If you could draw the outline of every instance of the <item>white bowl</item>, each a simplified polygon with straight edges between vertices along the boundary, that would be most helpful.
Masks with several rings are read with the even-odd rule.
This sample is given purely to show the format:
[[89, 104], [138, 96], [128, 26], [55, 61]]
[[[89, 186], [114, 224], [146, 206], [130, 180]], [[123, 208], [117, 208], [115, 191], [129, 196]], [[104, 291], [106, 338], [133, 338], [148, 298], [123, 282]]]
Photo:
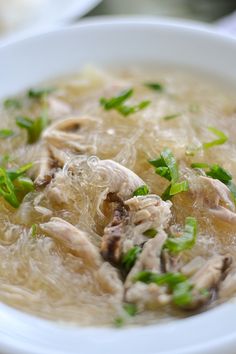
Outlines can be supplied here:
[[[200, 70], [232, 82], [236, 84], [236, 39], [215, 33], [209, 29], [177, 25], [172, 23], [158, 22], [153, 19], [117, 19], [97, 20], [85, 21], [75, 27], [62, 29], [0, 47], [0, 97], [4, 97], [22, 90], [27, 87], [56, 76], [78, 71], [84, 64], [91, 63], [104, 66], [112, 64], [123, 65], [142, 63], [161, 63], [175, 65]], [[207, 354], [214, 353], [235, 354], [236, 338], [236, 303], [227, 303], [207, 312], [185, 319], [174, 321], [168, 324], [143, 327], [126, 329], [86, 328], [71, 327], [42, 320], [13, 309], [5, 305], [0, 305], [0, 352], [15, 354], [79, 354], [145, 354]]]

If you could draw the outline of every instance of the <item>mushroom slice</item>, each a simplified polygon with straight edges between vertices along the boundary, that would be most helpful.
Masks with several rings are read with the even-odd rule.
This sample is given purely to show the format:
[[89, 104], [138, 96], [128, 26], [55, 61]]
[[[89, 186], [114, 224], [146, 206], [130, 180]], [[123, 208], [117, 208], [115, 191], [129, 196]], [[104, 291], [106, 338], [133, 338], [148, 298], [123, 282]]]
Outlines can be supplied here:
[[126, 228], [128, 220], [128, 213], [123, 204], [119, 204], [117, 208], [115, 209], [112, 221], [106, 226], [104, 230], [104, 234], [102, 238], [101, 247], [101, 253], [104, 259], [109, 261], [112, 263], [118, 263], [120, 260], [122, 252], [122, 246], [123, 240], [125, 236]]

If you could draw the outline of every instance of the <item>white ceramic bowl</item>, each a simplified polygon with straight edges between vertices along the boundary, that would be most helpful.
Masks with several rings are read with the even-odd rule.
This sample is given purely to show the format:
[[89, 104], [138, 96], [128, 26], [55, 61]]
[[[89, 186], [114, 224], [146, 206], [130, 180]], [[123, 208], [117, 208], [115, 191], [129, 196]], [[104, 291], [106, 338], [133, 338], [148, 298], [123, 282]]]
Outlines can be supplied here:
[[[115, 19], [101, 20], [84, 21], [77, 27], [62, 29], [0, 47], [0, 97], [7, 96], [49, 78], [77, 71], [85, 64], [90, 63], [104, 66], [112, 64], [123, 65], [142, 63], [161, 63], [175, 65], [200, 70], [232, 82], [236, 84], [236, 40], [216, 33], [208, 29], [200, 28], [192, 28], [164, 22], [159, 23], [152, 19]], [[185, 319], [174, 321], [168, 324], [126, 329], [84, 328], [75, 328], [46, 321], [33, 317], [10, 308], [4, 305], [0, 305], [0, 352], [15, 354], [126, 354], [220, 354], [235, 354], [236, 340], [236, 303], [228, 303], [207, 312]]]

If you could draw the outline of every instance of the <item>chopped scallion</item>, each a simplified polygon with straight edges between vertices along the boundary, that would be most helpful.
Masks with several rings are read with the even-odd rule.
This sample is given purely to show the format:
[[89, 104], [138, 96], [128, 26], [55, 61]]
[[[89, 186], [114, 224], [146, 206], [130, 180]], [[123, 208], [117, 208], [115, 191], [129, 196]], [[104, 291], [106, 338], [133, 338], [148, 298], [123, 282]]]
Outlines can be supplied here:
[[131, 316], [132, 316], [132, 317], [136, 315], [138, 310], [137, 311], [137, 306], [135, 304], [129, 303], [125, 303], [123, 306], [124, 310]]
[[22, 105], [21, 106], [21, 102], [17, 99], [13, 98], [8, 98], [10, 99], [6, 99], [3, 104], [5, 105], [3, 106], [7, 109], [13, 108], [14, 109], [20, 109]]
[[148, 83], [144, 83], [144, 86], [148, 87], [150, 89], [155, 91], [162, 92], [164, 91], [164, 85], [160, 83], [156, 82], [146, 82]]
[[12, 130], [8, 129], [1, 129], [0, 132], [0, 139], [3, 138], [8, 138], [14, 135], [14, 132]]
[[135, 263], [137, 258], [141, 251], [141, 247], [137, 246], [135, 246], [132, 248], [124, 254], [122, 258], [122, 262], [121, 262], [123, 267], [124, 267], [126, 271], [128, 271], [132, 268]]
[[185, 223], [185, 227], [182, 236], [178, 237], [174, 237], [170, 236], [167, 240], [165, 246], [168, 250], [174, 253], [178, 253], [187, 249], [191, 249], [194, 245], [196, 241], [197, 233], [197, 222], [195, 218], [191, 217], [187, 217]]
[[170, 120], [174, 119], [180, 116], [182, 114], [180, 113], [174, 113], [176, 114], [172, 114], [164, 116], [162, 119], [167, 121]]
[[34, 88], [32, 88], [28, 90], [27, 94], [29, 98], [36, 99], [41, 99], [45, 97], [51, 93], [56, 89], [52, 88], [44, 88], [40, 89]]
[[147, 185], [143, 185], [139, 187], [133, 192], [133, 196], [141, 196], [148, 195], [149, 193], [149, 187], [148, 189]]
[[120, 94], [109, 99], [104, 98], [104, 97], [100, 98], [100, 104], [105, 108], [103, 109], [108, 110], [114, 109], [116, 110], [124, 116], [128, 116], [129, 115], [137, 112], [147, 107], [150, 103], [150, 101], [145, 100], [136, 105], [132, 106], [125, 105], [124, 102], [128, 99], [133, 95], [133, 89], [123, 90]]
[[31, 144], [35, 143], [40, 137], [40, 136], [42, 132], [45, 128], [47, 126], [48, 122], [46, 115], [42, 115], [42, 116], [37, 118], [34, 120], [31, 119], [27, 117], [20, 116], [16, 118], [16, 123], [21, 129], [25, 129], [27, 131], [28, 137], [28, 143]]
[[208, 127], [208, 130], [218, 137], [218, 139], [216, 139], [210, 142], [204, 143], [203, 144], [203, 148], [206, 149], [210, 148], [215, 146], [224, 144], [228, 139], [228, 137], [221, 131], [213, 127]]
[[146, 230], [144, 233], [143, 231], [143, 235], [150, 238], [154, 238], [157, 234], [157, 230], [153, 229], [150, 229]]

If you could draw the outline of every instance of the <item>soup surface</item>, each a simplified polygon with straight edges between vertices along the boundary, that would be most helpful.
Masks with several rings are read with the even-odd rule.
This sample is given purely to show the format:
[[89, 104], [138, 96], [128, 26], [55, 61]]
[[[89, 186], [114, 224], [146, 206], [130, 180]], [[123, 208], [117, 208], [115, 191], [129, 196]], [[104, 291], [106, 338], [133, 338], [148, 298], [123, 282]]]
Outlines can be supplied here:
[[31, 89], [17, 97], [6, 99], [1, 106], [0, 137], [0, 300], [14, 307], [45, 318], [82, 325], [115, 326], [156, 323], [191, 315], [233, 298], [236, 293], [236, 270], [235, 266], [236, 244], [236, 187], [234, 183], [236, 176], [236, 91], [201, 75], [168, 68], [153, 69], [135, 68], [116, 71], [104, 71], [89, 67], [78, 74]]

